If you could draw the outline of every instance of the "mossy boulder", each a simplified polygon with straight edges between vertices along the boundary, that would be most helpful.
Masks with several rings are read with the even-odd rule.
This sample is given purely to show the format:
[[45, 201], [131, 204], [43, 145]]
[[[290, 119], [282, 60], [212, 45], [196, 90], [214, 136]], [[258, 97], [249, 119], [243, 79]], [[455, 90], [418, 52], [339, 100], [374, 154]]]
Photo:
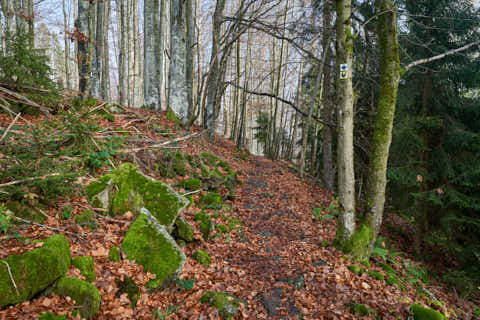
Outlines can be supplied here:
[[122, 249], [130, 260], [134, 260], [139, 264], [144, 266], [145, 271], [149, 271], [157, 276], [155, 279], [149, 281], [148, 286], [151, 289], [164, 288], [179, 276], [185, 262], [186, 257], [182, 250], [170, 235], [165, 226], [158, 223], [153, 216], [146, 212], [142, 212], [128, 230], [122, 243]]
[[199, 203], [202, 208], [206, 208], [217, 209], [221, 208], [222, 202], [222, 197], [220, 194], [216, 193], [206, 193], [208, 194], [202, 195], [199, 199]]
[[410, 310], [414, 320], [447, 320], [447, 318], [437, 311], [429, 308], [427, 308], [415, 303], [411, 305]]
[[25, 204], [23, 204], [17, 201], [13, 201], [6, 204], [6, 208], [13, 212], [15, 216], [28, 220], [32, 222], [40, 223], [44, 223], [45, 217], [40, 211], [33, 207], [29, 205]]
[[[47, 239], [42, 240], [43, 246], [20, 255], [10, 255], [5, 259], [0, 261], [0, 307], [11, 304], [15, 304], [30, 299], [35, 295], [50, 286], [58, 279], [64, 276], [70, 267], [71, 259], [69, 244], [64, 235], [55, 235]], [[18, 289], [18, 294], [11, 280], [8, 269], [9, 269], [12, 276]]]
[[176, 220], [175, 224], [176, 228], [175, 231], [175, 235], [177, 239], [181, 239], [187, 242], [189, 242], [193, 241], [194, 231], [192, 228], [184, 218], [180, 217]]
[[89, 210], [83, 210], [83, 212], [75, 217], [75, 223], [80, 225], [84, 225], [88, 226], [89, 229], [94, 230], [98, 227], [95, 221], [93, 214], [93, 212]]
[[122, 280], [117, 278], [115, 279], [117, 286], [119, 289], [119, 293], [122, 294], [126, 293], [131, 303], [132, 307], [135, 307], [140, 297], [140, 290], [138, 286], [135, 282], [134, 280], [127, 276]]
[[221, 317], [225, 320], [233, 320], [237, 313], [240, 303], [244, 303], [244, 301], [237, 298], [229, 294], [222, 292], [205, 292], [200, 299], [200, 302], [204, 303], [208, 303], [213, 306], [218, 310]]
[[194, 259], [200, 263], [205, 266], [209, 266], [211, 263], [211, 258], [207, 252], [203, 250], [196, 250], [192, 256]]
[[208, 240], [214, 228], [214, 224], [213, 222], [207, 214], [203, 211], [196, 215], [194, 219], [198, 222], [199, 229], [203, 236], [204, 240]]
[[82, 317], [87, 319], [91, 319], [99, 312], [101, 299], [99, 290], [92, 284], [86, 281], [80, 279], [69, 277], [63, 277], [55, 284], [54, 291], [57, 295], [65, 297], [68, 296], [75, 300], [78, 309]]
[[188, 200], [179, 194], [169, 186], [163, 183], [145, 175], [133, 165], [129, 163], [124, 163], [112, 172], [91, 183], [87, 187], [87, 193], [89, 201], [93, 206], [107, 209], [110, 214], [114, 216], [123, 214], [128, 211], [139, 214], [142, 208], [148, 210], [156, 219], [161, 224], [167, 227], [170, 231], [178, 215], [188, 204]]
[[118, 247], [114, 246], [109, 249], [108, 260], [112, 262], [116, 262], [120, 261], [120, 251]]
[[94, 262], [92, 257], [88, 256], [82, 256], [84, 257], [79, 257], [72, 259], [72, 263], [76, 268], [80, 270], [81, 274], [85, 277], [86, 281], [91, 282], [96, 281], [95, 267]]

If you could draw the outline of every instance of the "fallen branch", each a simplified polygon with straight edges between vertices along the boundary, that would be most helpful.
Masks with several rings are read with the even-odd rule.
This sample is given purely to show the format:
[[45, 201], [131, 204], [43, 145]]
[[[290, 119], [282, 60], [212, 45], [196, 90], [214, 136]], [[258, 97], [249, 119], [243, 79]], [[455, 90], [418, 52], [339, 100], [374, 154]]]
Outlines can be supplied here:
[[7, 268], [8, 272], [12, 283], [15, 289], [17, 294], [20, 297], [21, 296], [18, 289], [13, 277], [9, 264], [4, 260], [1, 261], [7, 266]]
[[202, 132], [199, 132], [182, 137], [171, 140], [161, 143], [150, 146], [132, 149], [128, 149], [120, 150], [119, 152], [123, 153], [136, 152], [147, 149], [156, 148], [164, 148], [170, 144], [178, 142], [187, 140], [191, 138], [193, 138], [202, 134]]
[[87, 233], [79, 234], [71, 232], [58, 228], [48, 226], [38, 223], [34, 222], [15, 216], [10, 216], [13, 218], [18, 221], [32, 225], [38, 226], [52, 231], [59, 232], [60, 232], [77, 237], [77, 238], [84, 237], [91, 235], [98, 236], [105, 236], [102, 234], [95, 233], [89, 234]]
[[0, 144], [6, 136], [13, 125], [14, 125], [21, 115], [21, 113], [18, 113], [14, 119], [9, 125], [3, 134], [0, 138]]
[[8, 95], [16, 97], [18, 99], [22, 100], [23, 103], [31, 106], [39, 108], [47, 117], [51, 114], [49, 112], [47, 109], [23, 96], [17, 93], [5, 88], [0, 86], [0, 91], [3, 92]]
[[53, 174], [48, 174], [41, 176], [35, 177], [19, 180], [9, 182], [1, 184], [0, 183], [0, 188], [8, 186], [22, 183], [36, 180], [43, 179], [48, 178], [46, 177], [58, 176], [61, 174], [59, 173], [51, 173]]

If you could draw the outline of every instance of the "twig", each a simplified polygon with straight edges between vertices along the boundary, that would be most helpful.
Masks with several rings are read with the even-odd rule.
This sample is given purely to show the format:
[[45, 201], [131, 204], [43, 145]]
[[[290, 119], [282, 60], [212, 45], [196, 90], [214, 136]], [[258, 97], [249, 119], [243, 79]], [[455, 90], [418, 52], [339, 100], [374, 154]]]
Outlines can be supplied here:
[[9, 125], [3, 134], [0, 138], [0, 144], [6, 136], [13, 125], [14, 125], [21, 115], [21, 113], [18, 113], [14, 119]]
[[59, 173], [51, 173], [53, 174], [48, 174], [41, 176], [35, 177], [19, 180], [9, 182], [1, 184], [0, 183], [0, 188], [3, 187], [18, 184], [22, 183], [36, 180], [43, 179], [48, 178], [46, 177], [58, 176], [61, 174]]
[[[94, 144], [99, 152], [101, 151], [101, 149], [98, 145], [93, 137], [91, 137], [91, 139]], [[108, 160], [109, 162], [113, 168], [117, 168], [116, 167], [113, 162], [109, 157]]]
[[13, 284], [15, 289], [18, 296], [21, 297], [21, 296], [18, 289], [13, 277], [13, 276], [11, 272], [9, 264], [4, 260], [1, 261], [7, 266], [7, 269], [12, 283]]
[[156, 148], [163, 148], [168, 145], [177, 142], [183, 141], [188, 139], [193, 138], [202, 134], [202, 132], [199, 133], [196, 133], [192, 134], [182, 137], [171, 140], [161, 143], [150, 146], [140, 148], [119, 150], [121, 151], [118, 152], [127, 153], [132, 152], [136, 152], [147, 149]]
[[24, 104], [27, 104], [38, 108], [47, 116], [51, 115], [50, 114], [48, 110], [40, 105], [19, 94], [17, 93], [0, 86], [0, 91], [1, 91], [7, 94], [15, 97], [18, 99], [22, 100]]
[[183, 196], [194, 194], [198, 193], [202, 191], [200, 188], [199, 190], [193, 191], [183, 194]]

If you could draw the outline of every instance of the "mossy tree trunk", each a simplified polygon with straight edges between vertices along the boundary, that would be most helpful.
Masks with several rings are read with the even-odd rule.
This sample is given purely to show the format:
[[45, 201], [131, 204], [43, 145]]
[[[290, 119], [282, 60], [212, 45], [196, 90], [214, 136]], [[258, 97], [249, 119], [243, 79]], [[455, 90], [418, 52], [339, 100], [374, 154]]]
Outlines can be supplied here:
[[346, 65], [344, 76], [338, 78], [336, 94], [338, 133], [337, 155], [338, 177], [338, 192], [340, 203], [340, 213], [338, 221], [336, 240], [337, 244], [341, 247], [346, 247], [352, 236], [355, 230], [355, 200], [353, 140], [353, 109], [354, 99], [352, 79], [353, 41], [351, 21], [351, 0], [335, 0], [337, 16], [335, 25], [337, 38], [336, 47], [336, 58], [337, 72], [339, 72], [341, 65]]
[[359, 229], [364, 231], [362, 237], [357, 237], [357, 243], [353, 243], [353, 255], [361, 261], [369, 258], [381, 226], [384, 209], [387, 165], [392, 135], [392, 131], [397, 95], [398, 84], [400, 79], [400, 70], [398, 37], [397, 14], [395, 6], [391, 0], [376, 0], [376, 8], [379, 13], [377, 29], [381, 53], [381, 66], [380, 89], [373, 135], [368, 178], [366, 193], [367, 205], [366, 217]]

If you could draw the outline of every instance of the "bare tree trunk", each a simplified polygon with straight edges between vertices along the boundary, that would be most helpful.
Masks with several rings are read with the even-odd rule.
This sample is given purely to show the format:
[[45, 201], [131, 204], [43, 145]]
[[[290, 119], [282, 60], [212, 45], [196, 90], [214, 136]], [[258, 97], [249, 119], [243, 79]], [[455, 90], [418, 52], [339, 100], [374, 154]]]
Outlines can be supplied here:
[[168, 101], [169, 107], [175, 114], [183, 125], [186, 125], [188, 121], [188, 103], [187, 90], [186, 67], [187, 58], [186, 51], [187, 34], [186, 17], [186, 2], [183, 0], [171, 0], [170, 5], [170, 34], [171, 56], [169, 72], [169, 78]]
[[132, 22], [133, 36], [132, 40], [133, 44], [133, 59], [132, 64], [133, 76], [131, 80], [132, 82], [132, 106], [135, 107], [137, 106], [136, 101], [136, 90], [138, 75], [138, 64], [137, 47], [138, 29], [137, 24], [138, 26], [137, 11], [137, 4], [136, 0], [132, 0]]
[[351, 0], [336, 0], [336, 7], [337, 17], [336, 21], [337, 49], [336, 59], [337, 69], [344, 68], [343, 72], [337, 83], [336, 89], [338, 120], [338, 142], [337, 151], [338, 173], [338, 192], [340, 203], [340, 215], [338, 220], [336, 240], [343, 248], [347, 245], [355, 230], [355, 188], [354, 165], [353, 142], [353, 107], [354, 101], [352, 81], [353, 37], [351, 23]]
[[127, 95], [125, 83], [126, 81], [125, 77], [126, 75], [126, 29], [126, 19], [125, 0], [118, 0], [120, 9], [119, 13], [120, 35], [119, 33], [120, 42], [118, 56], [119, 63], [118, 64], [118, 83], [119, 105], [125, 105], [127, 100]]
[[[161, 106], [161, 97], [160, 92], [161, 88], [159, 76], [160, 76], [160, 70], [163, 66], [159, 64], [160, 60], [159, 55], [163, 55], [163, 53], [159, 51], [160, 39], [159, 41], [160, 33], [159, 0], [149, 0], [145, 0], [144, 5], [144, 105], [148, 106], [156, 110], [160, 110]], [[162, 2], [167, 0], [160, 0]]]
[[89, 1], [85, 0], [78, 0], [78, 17], [76, 22], [76, 26], [80, 34], [77, 40], [78, 52], [77, 56], [79, 76], [79, 90], [83, 98], [85, 99], [89, 96], [89, 91], [91, 78], [89, 73], [91, 66], [89, 66], [89, 5]]
[[95, 2], [97, 6], [96, 15], [96, 33], [95, 35], [96, 39], [94, 48], [95, 50], [95, 63], [93, 75], [92, 88], [92, 95], [98, 97], [105, 98], [105, 94], [103, 90], [102, 83], [104, 75], [103, 73], [104, 51], [104, 13], [105, 9], [104, 0]]
[[216, 123], [218, 115], [216, 112], [217, 106], [216, 107], [217, 97], [218, 81], [220, 76], [219, 73], [219, 64], [218, 49], [221, 30], [221, 26], [223, 19], [223, 13], [225, 6], [225, 0], [217, 0], [213, 20], [212, 43], [209, 76], [210, 79], [207, 84], [207, 101], [204, 116], [204, 126], [208, 131], [209, 136], [213, 138], [216, 128]]
[[62, 4], [64, 21], [64, 46], [65, 46], [64, 50], [65, 68], [66, 89], [71, 89], [70, 76], [69, 63], [70, 55], [70, 49], [69, 42], [67, 34], [68, 26], [68, 20], [66, 6], [66, 0], [62, 0]]
[[110, 25], [110, 6], [111, 8], [110, 0], [106, 0], [104, 7], [104, 20], [105, 22], [102, 27], [104, 35], [103, 40], [103, 48], [104, 52], [102, 58], [103, 62], [102, 64], [103, 68], [102, 75], [103, 73], [102, 80], [102, 87], [103, 97], [106, 101], [110, 101], [110, 63], [109, 40], [109, 30], [108, 26]]
[[194, 29], [193, 4], [192, 0], [186, 0], [186, 63], [186, 74], [187, 90], [188, 112], [188, 119], [191, 120], [194, 114], [193, 107], [193, 58], [194, 36]]

